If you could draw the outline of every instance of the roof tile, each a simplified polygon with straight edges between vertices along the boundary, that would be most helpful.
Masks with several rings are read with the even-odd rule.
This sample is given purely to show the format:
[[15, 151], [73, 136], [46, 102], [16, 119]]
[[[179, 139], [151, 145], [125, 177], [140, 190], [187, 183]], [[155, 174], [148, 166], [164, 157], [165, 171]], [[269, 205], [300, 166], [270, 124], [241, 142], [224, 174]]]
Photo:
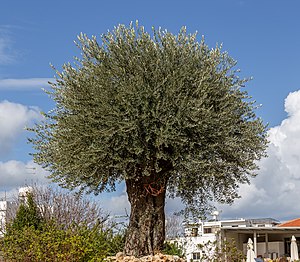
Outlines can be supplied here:
[[291, 220], [283, 223], [277, 226], [280, 227], [300, 227], [300, 218], [296, 218], [296, 219]]

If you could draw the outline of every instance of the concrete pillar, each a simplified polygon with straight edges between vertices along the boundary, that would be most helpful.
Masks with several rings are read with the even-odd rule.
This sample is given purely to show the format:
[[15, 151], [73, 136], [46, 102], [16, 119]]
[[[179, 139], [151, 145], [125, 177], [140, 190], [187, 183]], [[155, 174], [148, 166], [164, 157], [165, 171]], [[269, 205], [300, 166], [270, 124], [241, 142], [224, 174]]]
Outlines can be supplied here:
[[257, 233], [258, 232], [254, 231], [253, 238], [254, 249], [255, 257], [257, 257]]
[[266, 258], [269, 258], [269, 254], [268, 243], [268, 233], [266, 233], [265, 236], [265, 240], [266, 254]]

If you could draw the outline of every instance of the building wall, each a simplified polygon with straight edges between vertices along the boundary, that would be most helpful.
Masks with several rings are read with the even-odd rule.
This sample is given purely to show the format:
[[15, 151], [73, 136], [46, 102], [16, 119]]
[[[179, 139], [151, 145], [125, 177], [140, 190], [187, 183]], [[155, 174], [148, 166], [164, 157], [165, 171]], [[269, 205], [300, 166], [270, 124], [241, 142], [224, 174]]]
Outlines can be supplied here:
[[[193, 259], [193, 253], [201, 253], [209, 250], [202, 247], [205, 246], [213, 246], [209, 244], [215, 242], [214, 246], [220, 244], [219, 238], [228, 241], [234, 241], [237, 248], [246, 255], [247, 251], [247, 242], [250, 237], [254, 242], [254, 233], [256, 236], [256, 241], [257, 245], [256, 247], [257, 255], [260, 255], [264, 257], [275, 258], [290, 254], [289, 253], [290, 240], [293, 234], [297, 238], [297, 242], [300, 248], [300, 227], [296, 228], [279, 228], [275, 226], [279, 224], [274, 219], [270, 219], [260, 219], [246, 220], [242, 219], [219, 221], [200, 221], [197, 223], [185, 224], [185, 232], [186, 236], [179, 241], [181, 246], [185, 249], [185, 252], [188, 262], [197, 259]], [[266, 254], [266, 240], [268, 240], [268, 254]]]
[[0, 201], [0, 237], [4, 236], [6, 224], [8, 217], [8, 215], [12, 215], [12, 212], [17, 209], [17, 204], [16, 202], [6, 201]]
[[[273, 259], [284, 256], [285, 254], [284, 246], [284, 242], [283, 241], [280, 241], [276, 242], [269, 242], [268, 245], [268, 257]], [[266, 243], [257, 243], [257, 255], [260, 256], [267, 257], [266, 250]], [[245, 255], [247, 252], [247, 245], [245, 242], [243, 245], [243, 251]]]
[[8, 203], [7, 201], [0, 201], [0, 237], [2, 237], [4, 235], [5, 231], [6, 218], [6, 214]]
[[205, 253], [211, 252], [210, 247], [215, 244], [216, 239], [216, 235], [214, 234], [203, 234], [203, 235], [195, 237], [183, 237], [178, 239], [178, 244], [184, 249], [186, 256], [186, 258], [188, 262], [198, 260], [194, 258], [193, 259], [193, 254], [198, 253], [200, 253], [200, 256], [202, 256], [203, 252], [207, 252]]

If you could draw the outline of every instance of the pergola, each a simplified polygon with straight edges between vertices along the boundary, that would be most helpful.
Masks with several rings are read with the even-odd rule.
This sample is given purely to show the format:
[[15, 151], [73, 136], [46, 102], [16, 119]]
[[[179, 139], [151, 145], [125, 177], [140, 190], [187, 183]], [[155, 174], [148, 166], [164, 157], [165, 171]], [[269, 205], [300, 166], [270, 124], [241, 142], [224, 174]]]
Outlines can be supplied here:
[[[271, 227], [259, 227], [256, 226], [252, 227], [221, 227], [221, 235], [224, 240], [229, 240], [233, 239], [235, 242], [239, 250], [243, 251], [243, 244], [247, 243], [247, 242], [250, 237], [253, 241], [255, 255], [261, 255], [265, 257], [269, 257], [269, 253], [273, 251], [269, 248], [271, 243], [277, 242], [278, 243], [283, 243], [284, 247], [285, 254], [278, 254], [281, 255], [288, 255], [289, 253], [288, 239], [291, 239], [292, 235], [300, 239], [300, 227], [279, 227], [275, 226]], [[258, 254], [258, 243], [264, 243], [264, 250], [265, 250], [264, 254]]]

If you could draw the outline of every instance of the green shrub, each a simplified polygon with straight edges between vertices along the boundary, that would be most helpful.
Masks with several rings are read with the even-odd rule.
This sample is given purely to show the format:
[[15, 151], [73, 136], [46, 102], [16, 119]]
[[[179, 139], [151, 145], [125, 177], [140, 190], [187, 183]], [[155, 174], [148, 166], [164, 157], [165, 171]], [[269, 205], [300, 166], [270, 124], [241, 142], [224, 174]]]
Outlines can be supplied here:
[[37, 229], [41, 228], [43, 224], [43, 218], [42, 218], [38, 207], [35, 202], [31, 193], [28, 193], [25, 202], [20, 204], [15, 217], [12, 222], [10, 226], [10, 227], [15, 229], [20, 230], [24, 227], [31, 227], [31, 226]]
[[[0, 250], [2, 257], [11, 261], [18, 261], [27, 262], [32, 261], [36, 262], [59, 261], [90, 262], [102, 261], [107, 257], [115, 254], [123, 250], [125, 241], [125, 233], [119, 230], [116, 231], [116, 225], [106, 220], [102, 220], [92, 221], [89, 212], [97, 210], [93, 207], [86, 210], [86, 220], [80, 219], [74, 219], [71, 223], [71, 218], [79, 214], [73, 212], [72, 207], [62, 211], [56, 220], [55, 214], [47, 217], [41, 215], [40, 209], [35, 202], [32, 194], [28, 194], [25, 202], [20, 204], [15, 216], [13, 220], [6, 225], [6, 233], [1, 241]], [[82, 207], [87, 206], [80, 202], [76, 202]], [[60, 202], [70, 204], [70, 197], [68, 202]], [[66, 220], [66, 224], [61, 222]]]
[[180, 257], [184, 257], [184, 253], [183, 249], [176, 243], [166, 242], [164, 244], [164, 248], [162, 252], [162, 253], [170, 255], [176, 255]]
[[3, 239], [1, 247], [4, 258], [14, 261], [78, 261], [102, 261], [108, 256], [113, 255], [123, 250], [124, 244], [124, 234], [120, 233], [118, 234], [112, 233], [112, 229], [104, 229], [99, 225], [92, 228], [83, 225], [70, 227], [67, 230], [59, 228], [55, 223], [44, 226], [42, 230], [36, 229], [32, 226], [28, 227], [26, 226], [21, 229], [10, 228], [10, 229]]

